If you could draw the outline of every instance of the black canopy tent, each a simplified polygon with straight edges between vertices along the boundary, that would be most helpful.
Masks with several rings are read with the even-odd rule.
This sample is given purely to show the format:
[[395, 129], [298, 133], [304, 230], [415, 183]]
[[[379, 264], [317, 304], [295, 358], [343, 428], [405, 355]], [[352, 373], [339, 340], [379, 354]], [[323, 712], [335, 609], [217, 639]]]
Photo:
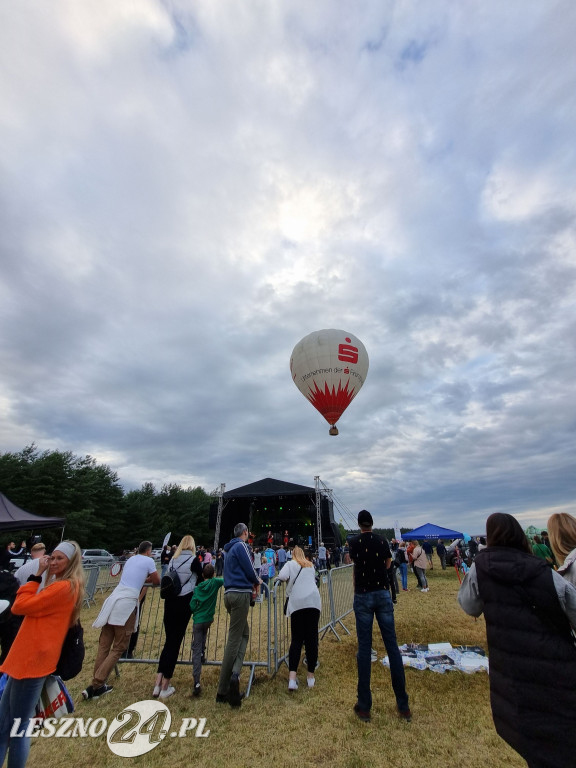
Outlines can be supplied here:
[[[284, 530], [288, 530], [292, 543], [308, 544], [309, 535], [314, 542], [316, 538], [316, 493], [315, 488], [269, 478], [264, 479], [223, 493], [223, 505], [220, 532], [220, 546], [232, 538], [234, 526], [239, 522], [244, 522], [255, 535], [255, 544], [265, 545], [268, 530], [272, 531], [275, 545], [282, 544]], [[340, 545], [340, 534], [333, 515], [333, 504], [327, 493], [320, 492], [320, 503], [322, 536], [327, 546]], [[218, 511], [218, 502], [214, 502], [210, 507], [209, 527], [215, 531]]]
[[22, 509], [8, 499], [4, 494], [0, 492], [0, 532], [4, 531], [27, 530], [33, 531], [41, 529], [59, 527], [64, 529], [65, 523], [65, 518], [51, 517], [47, 517], [33, 514]]

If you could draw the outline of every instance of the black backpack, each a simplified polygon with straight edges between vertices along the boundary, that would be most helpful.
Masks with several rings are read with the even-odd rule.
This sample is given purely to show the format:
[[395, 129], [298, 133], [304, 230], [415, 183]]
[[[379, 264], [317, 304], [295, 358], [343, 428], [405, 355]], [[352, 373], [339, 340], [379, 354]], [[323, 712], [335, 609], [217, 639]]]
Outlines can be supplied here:
[[[161, 580], [160, 587], [160, 595], [161, 599], [164, 599], [178, 596], [181, 592], [183, 586], [177, 571], [173, 569], [172, 564]], [[191, 580], [193, 573], [185, 583], [186, 584]], [[191, 560], [192, 556], [187, 559]]]
[[406, 562], [406, 555], [404, 550], [400, 549], [398, 549], [395, 556], [394, 563], [398, 566]]

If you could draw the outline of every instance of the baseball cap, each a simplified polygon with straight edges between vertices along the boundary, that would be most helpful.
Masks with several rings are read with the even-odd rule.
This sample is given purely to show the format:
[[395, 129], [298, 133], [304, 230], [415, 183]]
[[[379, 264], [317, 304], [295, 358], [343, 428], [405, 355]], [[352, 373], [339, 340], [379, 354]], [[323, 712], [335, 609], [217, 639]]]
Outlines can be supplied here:
[[371, 513], [366, 510], [361, 510], [358, 514], [358, 525], [371, 526], [373, 525], [373, 519]]

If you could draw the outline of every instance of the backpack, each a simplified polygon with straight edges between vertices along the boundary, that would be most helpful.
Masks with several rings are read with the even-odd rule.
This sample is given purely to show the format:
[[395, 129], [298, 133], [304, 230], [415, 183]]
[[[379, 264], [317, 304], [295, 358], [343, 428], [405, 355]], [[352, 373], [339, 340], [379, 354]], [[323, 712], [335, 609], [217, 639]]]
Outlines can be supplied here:
[[398, 549], [395, 556], [394, 563], [399, 566], [400, 565], [406, 562], [406, 555], [404, 550]]
[[[178, 573], [171, 565], [166, 574], [162, 577], [160, 585], [160, 595], [161, 599], [164, 599], [178, 596], [181, 592], [183, 586]], [[193, 574], [190, 577], [185, 583], [186, 584], [191, 579]], [[191, 556], [188, 560], [192, 559]]]

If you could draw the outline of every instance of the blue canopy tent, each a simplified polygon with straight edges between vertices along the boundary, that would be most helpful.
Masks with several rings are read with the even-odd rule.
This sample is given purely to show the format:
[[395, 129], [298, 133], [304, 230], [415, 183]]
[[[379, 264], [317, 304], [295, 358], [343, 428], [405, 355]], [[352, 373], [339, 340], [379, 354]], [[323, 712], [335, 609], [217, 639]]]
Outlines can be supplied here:
[[463, 538], [463, 533], [455, 530], [445, 528], [429, 523], [427, 523], [407, 533], [403, 533], [402, 536], [403, 540], [418, 539], [450, 539]]

